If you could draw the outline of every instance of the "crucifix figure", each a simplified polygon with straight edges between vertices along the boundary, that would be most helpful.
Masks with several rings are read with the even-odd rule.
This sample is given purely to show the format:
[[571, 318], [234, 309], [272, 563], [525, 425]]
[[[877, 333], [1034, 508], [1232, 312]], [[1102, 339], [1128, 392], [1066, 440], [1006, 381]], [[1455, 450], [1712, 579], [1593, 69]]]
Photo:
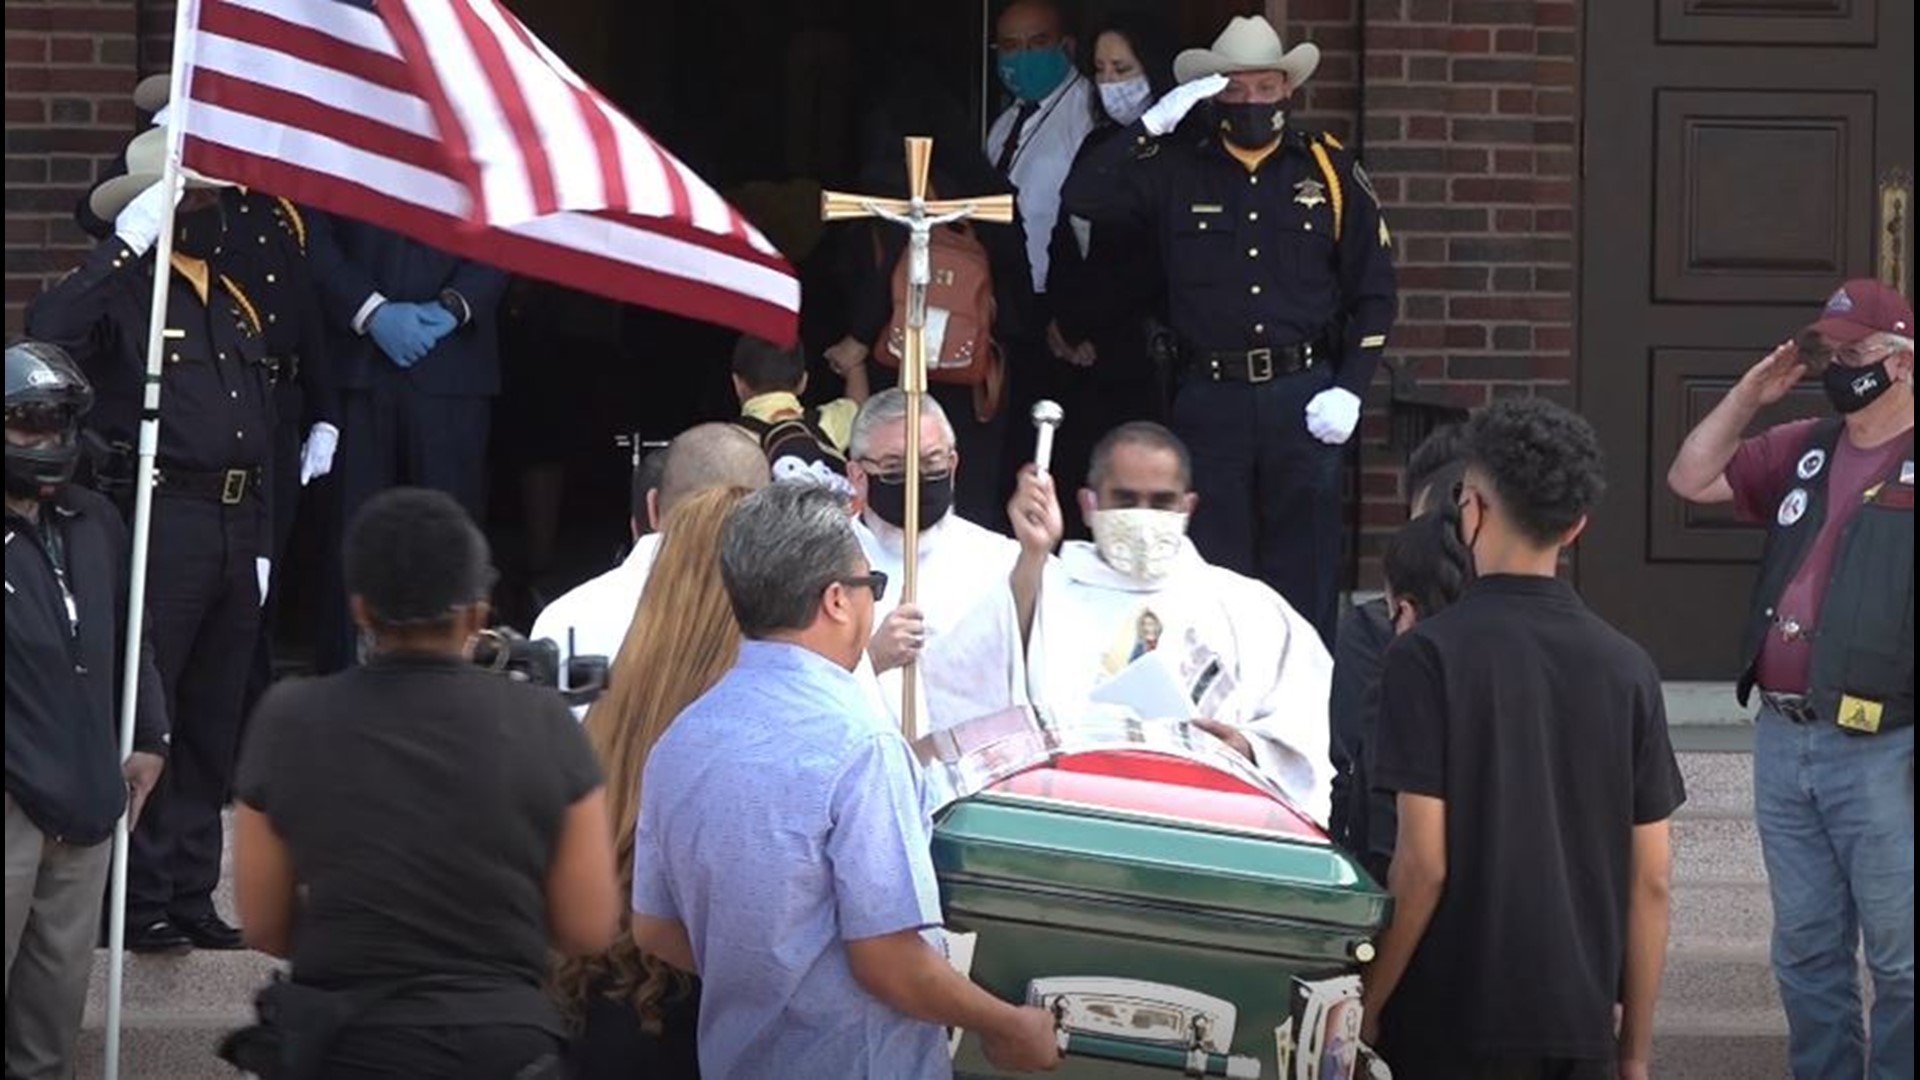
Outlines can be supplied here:
[[[822, 193], [822, 220], [829, 222], [873, 217], [908, 229], [908, 306], [899, 387], [907, 399], [902, 604], [917, 601], [917, 581], [921, 455], [921, 422], [928, 366], [925, 350], [927, 291], [931, 280], [930, 243], [933, 230], [969, 218], [1004, 224], [1014, 220], [1014, 196], [1007, 194], [968, 199], [928, 200], [927, 193], [933, 142], [924, 136], [905, 139], [909, 197], [900, 199], [835, 192]], [[917, 660], [902, 669], [903, 700], [901, 714], [903, 733], [910, 742], [917, 737], [916, 703]]]

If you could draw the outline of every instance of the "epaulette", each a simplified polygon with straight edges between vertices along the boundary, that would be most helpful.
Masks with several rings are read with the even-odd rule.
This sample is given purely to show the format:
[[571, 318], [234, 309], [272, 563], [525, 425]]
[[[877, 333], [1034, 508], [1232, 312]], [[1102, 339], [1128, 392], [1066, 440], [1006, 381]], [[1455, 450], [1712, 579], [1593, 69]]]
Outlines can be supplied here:
[[239, 284], [231, 277], [223, 273], [218, 276], [223, 287], [236, 302], [251, 326], [256, 337], [264, 333], [263, 323], [254, 304]]
[[283, 197], [275, 197], [281, 219], [293, 235], [303, 254], [307, 247], [307, 234], [303, 216], [292, 201]]

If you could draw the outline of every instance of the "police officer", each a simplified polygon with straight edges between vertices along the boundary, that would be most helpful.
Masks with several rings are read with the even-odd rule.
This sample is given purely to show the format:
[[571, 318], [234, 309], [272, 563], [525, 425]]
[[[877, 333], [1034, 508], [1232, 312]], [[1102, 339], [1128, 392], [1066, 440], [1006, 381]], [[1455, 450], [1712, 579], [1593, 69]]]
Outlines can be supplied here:
[[[452, 494], [476, 521], [485, 521], [486, 459], [492, 400], [501, 388], [496, 313], [507, 283], [506, 273], [438, 250], [378, 226], [314, 212], [307, 216], [309, 255], [331, 341], [330, 350], [340, 392], [345, 438], [338, 481], [344, 522], [372, 495], [396, 484], [429, 487]], [[341, 591], [319, 659], [324, 670], [350, 662], [354, 638]]]
[[[1351, 437], [1395, 312], [1395, 289], [1388, 233], [1366, 174], [1330, 136], [1304, 132], [1286, 123], [1291, 97], [1318, 65], [1319, 50], [1309, 43], [1287, 51], [1269, 22], [1257, 17], [1235, 17], [1210, 49], [1188, 49], [1175, 60], [1177, 86], [1146, 112], [1129, 133], [1089, 152], [1064, 189], [1066, 213], [1152, 228], [1160, 243], [1168, 287], [1169, 317], [1181, 351], [1172, 426], [1192, 450], [1198, 499], [1192, 538], [1209, 561], [1266, 581], [1283, 594], [1331, 643], [1337, 616], [1343, 446]], [[1202, 130], [1175, 132], [1186, 113], [1209, 98]]]
[[115, 821], [130, 804], [135, 820], [164, 768], [166, 715], [149, 639], [143, 639], [140, 694], [133, 718], [135, 752], [122, 764], [117, 733], [119, 655], [124, 653], [129, 552], [126, 525], [107, 499], [69, 483], [80, 455], [77, 425], [94, 400], [91, 387], [64, 351], [42, 342], [20, 341], [6, 348], [6, 783], [6, 1020], [5, 1076], [24, 1080], [73, 1076], [73, 1054], [82, 1018]]
[[[1669, 485], [1681, 497], [1700, 503], [1732, 503], [1739, 516], [1770, 528], [1742, 644], [1741, 702], [1760, 690], [1754, 764], [1757, 817], [1774, 906], [1773, 962], [1789, 1024], [1792, 1071], [1797, 1077], [1911, 1076], [1913, 1059], [1914, 712], [1913, 569], [1914, 564], [1913, 313], [1907, 299], [1875, 280], [1853, 280], [1832, 294], [1820, 319], [1755, 365], [1687, 438], [1669, 472]], [[1741, 439], [1759, 411], [1781, 400], [1807, 375], [1816, 373], [1837, 416], [1786, 423]], [[1856, 952], [1863, 951], [1874, 981], [1870, 1048], [1862, 1040]]]
[[[230, 271], [221, 250], [228, 231], [221, 197], [209, 188], [190, 186], [177, 210], [164, 348], [151, 546], [148, 606], [158, 664], [174, 726], [171, 766], [135, 834], [129, 880], [129, 947], [139, 951], [241, 947], [240, 934], [217, 915], [212, 900], [222, 857], [222, 813], [236, 759], [244, 691], [254, 649], [270, 544], [268, 477], [276, 417], [258, 307]], [[88, 427], [116, 452], [101, 477], [130, 495], [145, 369], [154, 260], [149, 256], [164, 221], [168, 194], [160, 188], [157, 160], [130, 153], [126, 173], [98, 184], [90, 199], [92, 212], [115, 226], [81, 266], [34, 301], [26, 317], [30, 335], [68, 350], [91, 380], [99, 397]]]

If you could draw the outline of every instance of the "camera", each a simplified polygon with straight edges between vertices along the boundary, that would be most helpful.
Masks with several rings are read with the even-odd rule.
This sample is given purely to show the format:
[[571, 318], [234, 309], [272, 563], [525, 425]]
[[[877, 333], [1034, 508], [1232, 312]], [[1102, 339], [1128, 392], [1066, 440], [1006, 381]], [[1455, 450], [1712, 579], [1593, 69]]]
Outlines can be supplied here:
[[469, 655], [474, 664], [512, 679], [556, 690], [571, 707], [588, 706], [606, 691], [609, 665], [607, 657], [572, 655], [566, 665], [566, 689], [560, 689], [560, 649], [556, 643], [547, 639], [532, 640], [511, 627], [493, 627], [482, 631], [473, 641]]

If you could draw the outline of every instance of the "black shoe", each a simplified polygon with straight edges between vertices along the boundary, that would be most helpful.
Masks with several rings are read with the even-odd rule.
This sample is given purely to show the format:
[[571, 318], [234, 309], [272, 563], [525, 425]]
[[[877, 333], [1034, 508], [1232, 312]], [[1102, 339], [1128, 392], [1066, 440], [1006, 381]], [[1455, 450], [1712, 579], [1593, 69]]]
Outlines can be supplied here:
[[174, 954], [187, 952], [193, 948], [196, 941], [171, 920], [163, 918], [148, 922], [138, 927], [129, 927], [125, 934], [125, 946], [131, 952], [141, 954]]
[[214, 914], [209, 914], [198, 918], [188, 919], [174, 918], [173, 923], [195, 948], [207, 950], [239, 950], [245, 947], [241, 931]]

